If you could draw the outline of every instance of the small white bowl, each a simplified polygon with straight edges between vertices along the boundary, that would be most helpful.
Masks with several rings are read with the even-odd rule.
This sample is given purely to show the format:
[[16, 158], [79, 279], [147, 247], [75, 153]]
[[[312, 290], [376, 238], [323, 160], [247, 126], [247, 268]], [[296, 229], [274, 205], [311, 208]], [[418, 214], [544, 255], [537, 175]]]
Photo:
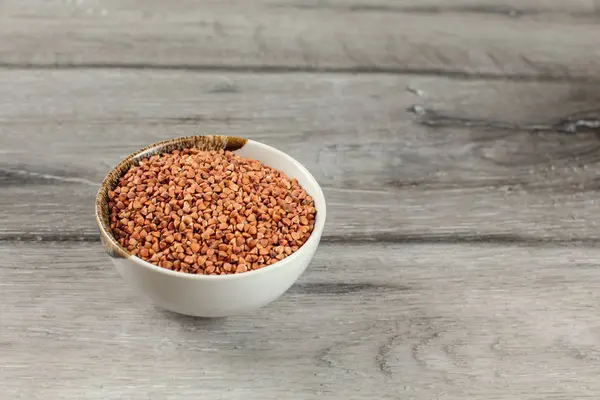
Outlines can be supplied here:
[[[319, 185], [312, 175], [298, 161], [276, 149], [261, 143], [245, 139], [225, 136], [195, 136], [175, 139], [151, 145], [127, 157], [108, 174], [97, 195], [95, 206], [95, 213], [103, 245], [123, 279], [143, 292], [158, 306], [177, 313], [202, 317], [220, 317], [243, 313], [260, 308], [275, 300], [288, 290], [304, 271], [313, 257], [319, 243], [326, 219], [326, 205], [323, 193]], [[317, 213], [314, 229], [311, 235], [301, 248], [283, 260], [260, 269], [239, 274], [206, 276], [173, 271], [156, 266], [128, 253], [113, 237], [109, 224], [108, 191], [116, 186], [120, 177], [133, 165], [152, 154], [158, 154], [192, 146], [204, 150], [227, 149], [241, 156], [258, 160], [264, 164], [284, 172], [291, 178], [296, 178], [299, 183], [314, 200]]]

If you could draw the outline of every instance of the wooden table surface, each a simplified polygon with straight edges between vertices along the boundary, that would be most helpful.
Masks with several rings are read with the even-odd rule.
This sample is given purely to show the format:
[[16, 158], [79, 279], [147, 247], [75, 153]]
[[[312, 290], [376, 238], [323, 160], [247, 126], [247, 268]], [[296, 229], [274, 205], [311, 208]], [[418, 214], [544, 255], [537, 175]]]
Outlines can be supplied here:
[[[600, 0], [171, 0], [1, 0], [0, 5], [0, 399], [250, 399], [567, 400], [600, 398], [599, 224], [600, 204]], [[101, 248], [93, 216], [93, 198], [103, 176], [125, 155], [149, 143], [171, 137], [214, 132], [248, 137], [280, 148], [306, 165], [323, 187], [328, 201], [328, 222], [316, 258], [297, 284], [279, 300], [252, 314], [222, 319], [197, 319], [162, 311], [128, 287], [119, 277]]]

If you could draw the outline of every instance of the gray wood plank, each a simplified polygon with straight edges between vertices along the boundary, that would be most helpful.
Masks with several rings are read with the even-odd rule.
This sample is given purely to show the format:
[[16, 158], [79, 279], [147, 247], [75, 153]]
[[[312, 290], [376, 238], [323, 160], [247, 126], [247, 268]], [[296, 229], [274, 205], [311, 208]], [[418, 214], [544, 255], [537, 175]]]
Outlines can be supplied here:
[[329, 70], [440, 73], [474, 76], [556, 79], [561, 78], [599, 79], [600, 56], [596, 49], [598, 5], [594, 0], [563, 1], [518, 0], [462, 0], [446, 2], [440, 0], [368, 1], [233, 1], [225, 2], [190, 0], [168, 1], [113, 0], [103, 1], [21, 1], [9, 0], [0, 4], [0, 63], [4, 66], [37, 66], [90, 67], [97, 66], [198, 69], [313, 70]]
[[127, 154], [154, 141], [203, 132], [217, 132], [248, 137], [280, 148], [304, 163], [324, 187], [330, 208], [326, 240], [447, 241], [571, 241], [588, 241], [600, 238], [594, 216], [600, 211], [595, 192], [598, 180], [597, 100], [599, 91], [596, 85], [567, 83], [467, 82], [442, 78], [383, 75], [291, 74], [186, 73], [179, 71], [103, 71], [1, 71], [0, 86], [10, 88], [0, 100], [0, 238], [31, 240], [96, 240], [96, 229], [92, 216], [92, 205], [97, 186], [108, 170]]
[[297, 285], [272, 305], [249, 315], [212, 320], [187, 318], [159, 310], [123, 283], [98, 244], [52, 244], [0, 244], [0, 346], [2, 357], [0, 380], [4, 399], [58, 398], [68, 399], [182, 399], [197, 398], [281, 400], [326, 398], [431, 400], [596, 399], [600, 396], [600, 383], [597, 378], [600, 349], [596, 276], [599, 251], [595, 248], [524, 247], [467, 245], [321, 245], [314, 261]]

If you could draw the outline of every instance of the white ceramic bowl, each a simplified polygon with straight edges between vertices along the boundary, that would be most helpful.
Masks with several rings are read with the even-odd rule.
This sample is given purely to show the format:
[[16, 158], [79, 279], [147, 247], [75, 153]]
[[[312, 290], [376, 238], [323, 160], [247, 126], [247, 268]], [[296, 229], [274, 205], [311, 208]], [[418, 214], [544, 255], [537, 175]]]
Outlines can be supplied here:
[[[221, 136], [195, 136], [175, 139], [151, 145], [129, 156], [109, 173], [103, 183], [96, 199], [95, 211], [103, 245], [123, 279], [149, 297], [157, 306], [182, 314], [205, 317], [219, 317], [243, 313], [260, 308], [275, 300], [288, 290], [304, 271], [312, 259], [320, 240], [326, 217], [326, 205], [323, 193], [319, 185], [312, 175], [297, 161], [279, 150], [257, 142], [240, 138]], [[188, 147], [196, 147], [204, 150], [221, 149], [230, 150], [241, 156], [256, 159], [269, 166], [283, 171], [291, 178], [296, 178], [299, 183], [314, 200], [317, 213], [314, 229], [309, 239], [295, 253], [276, 263], [260, 269], [239, 274], [216, 276], [196, 275], [173, 271], [156, 266], [128, 253], [114, 238], [109, 227], [108, 190], [114, 188], [121, 176], [140, 159], [150, 155]]]

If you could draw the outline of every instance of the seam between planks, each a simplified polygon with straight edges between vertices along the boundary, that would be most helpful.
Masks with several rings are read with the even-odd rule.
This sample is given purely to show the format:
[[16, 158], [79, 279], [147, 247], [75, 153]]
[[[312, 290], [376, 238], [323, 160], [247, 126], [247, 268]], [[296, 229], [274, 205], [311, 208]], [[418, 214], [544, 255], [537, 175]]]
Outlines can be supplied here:
[[[595, 238], [581, 238], [571, 239], [527, 236], [510, 234], [480, 234], [464, 233], [450, 234], [446, 233], [414, 234], [390, 233], [378, 232], [380, 233], [366, 234], [330, 235], [321, 237], [321, 243], [328, 244], [350, 244], [354, 245], [369, 244], [457, 244], [520, 245], [531, 247], [535, 247], [547, 245], [559, 245], [573, 247], [595, 247], [600, 241]], [[100, 243], [100, 235], [90, 232], [78, 233], [53, 234], [45, 233], [18, 233], [0, 234], [0, 244], [35, 243]]]
[[450, 78], [464, 80], [505, 81], [542, 82], [577, 82], [600, 83], [600, 77], [584, 76], [566, 76], [519, 74], [498, 74], [483, 72], [469, 72], [458, 70], [451, 70], [441, 69], [364, 66], [344, 67], [321, 67], [305, 66], [251, 65], [243, 66], [180, 64], [127, 63], [13, 63], [0, 62], [0, 70], [112, 70], [116, 69], [133, 70], [156, 70], [192, 72], [226, 72], [264, 74], [306, 73], [349, 74], [376, 74], [430, 76]]

